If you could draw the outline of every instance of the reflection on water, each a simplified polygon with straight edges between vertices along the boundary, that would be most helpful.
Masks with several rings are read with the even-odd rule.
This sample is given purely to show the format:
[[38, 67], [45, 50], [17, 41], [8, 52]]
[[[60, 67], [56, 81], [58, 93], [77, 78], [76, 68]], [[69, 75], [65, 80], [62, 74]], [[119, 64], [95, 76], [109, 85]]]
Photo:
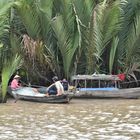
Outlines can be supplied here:
[[140, 139], [140, 100], [73, 100], [68, 104], [54, 104], [36, 103], [21, 101], [14, 103], [14, 100], [9, 100], [7, 104], [0, 104], [0, 140], [132, 140], [132, 139], [136, 140]]

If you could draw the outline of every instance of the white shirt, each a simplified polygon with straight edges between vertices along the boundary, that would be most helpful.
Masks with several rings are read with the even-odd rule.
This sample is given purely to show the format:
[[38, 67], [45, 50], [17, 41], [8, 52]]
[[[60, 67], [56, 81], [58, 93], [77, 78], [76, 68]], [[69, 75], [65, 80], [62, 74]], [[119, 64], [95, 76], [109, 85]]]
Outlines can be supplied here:
[[58, 81], [54, 83], [56, 84], [55, 85], [58, 92], [62, 94], [63, 92], [64, 94], [64, 89], [60, 81]]

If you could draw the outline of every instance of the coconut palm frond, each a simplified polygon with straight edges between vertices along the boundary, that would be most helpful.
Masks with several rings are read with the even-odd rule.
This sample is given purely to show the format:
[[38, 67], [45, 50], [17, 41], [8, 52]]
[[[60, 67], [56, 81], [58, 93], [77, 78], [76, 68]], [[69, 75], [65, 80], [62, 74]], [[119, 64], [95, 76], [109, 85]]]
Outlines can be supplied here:
[[8, 12], [6, 11], [10, 11], [9, 10], [14, 3], [13, 2], [15, 1], [9, 0], [1, 0], [0, 3], [0, 17], [4, 15], [6, 15], [4, 14]]
[[44, 50], [44, 46], [43, 42], [38, 39], [39, 40], [34, 40], [27, 35], [23, 35], [23, 41], [22, 39], [23, 45], [23, 50], [22, 48], [24, 58], [26, 59], [24, 60], [30, 61], [30, 62], [34, 69], [35, 65], [37, 65], [39, 61], [40, 64], [43, 64], [44, 62], [44, 55], [43, 57]]
[[[139, 36], [140, 28], [139, 23], [140, 7], [140, 1], [137, 0], [133, 1], [128, 0], [128, 2], [127, 4], [122, 6], [124, 19], [122, 27], [122, 29], [119, 33], [119, 41], [118, 50], [118, 54], [117, 52], [118, 57], [117, 59], [124, 62], [125, 66], [124, 64], [124, 68], [123, 66], [124, 72], [127, 67], [131, 66], [131, 62], [130, 61], [135, 59], [132, 59], [132, 56], [137, 55], [137, 52], [139, 52], [139, 46], [137, 45], [139, 41]], [[119, 62], [118, 65], [120, 65]]]
[[134, 78], [136, 82], [137, 80], [137, 76], [136, 78], [135, 72], [136, 72], [140, 73], [140, 62], [135, 62], [132, 64], [131, 65], [126, 71], [127, 71], [128, 79]]
[[13, 2], [9, 0], [4, 1], [6, 0], [1, 0], [0, 3], [0, 38], [1, 42], [5, 43], [6, 42], [7, 42], [8, 35], [7, 35], [9, 32], [10, 25], [9, 20], [9, 14], [11, 7], [13, 4]]
[[39, 21], [38, 21], [40, 24], [41, 34], [40, 32], [41, 39], [45, 42], [49, 42], [47, 41], [48, 37], [48, 34], [50, 30], [51, 26], [50, 27], [51, 20], [53, 16], [53, 1], [55, 0], [48, 0], [46, 1], [42, 0], [44, 1], [40, 0], [42, 1], [37, 1], [36, 4], [36, 14], [38, 15], [39, 19]]
[[41, 28], [40, 28], [41, 26], [39, 20], [40, 22], [38, 14], [35, 13], [37, 13], [37, 9], [35, 1], [33, 0], [27, 1], [29, 0], [19, 0], [21, 1], [16, 1], [15, 4], [15, 6], [14, 6], [17, 11], [17, 12], [21, 19], [24, 25], [29, 36], [31, 36], [33, 38], [38, 37], [40, 36]]
[[[108, 3], [109, 2], [105, 0], [101, 3], [97, 4], [93, 11], [93, 13], [91, 19], [90, 25], [88, 33], [89, 35], [88, 39], [87, 52], [88, 50], [87, 57], [87, 62], [88, 60], [87, 67], [90, 74], [92, 71], [96, 71], [96, 68], [98, 68], [100, 64], [101, 67], [101, 64], [103, 61], [102, 60], [99, 64], [98, 61], [104, 59], [102, 56], [106, 49], [108, 49], [108, 46], [111, 42], [113, 38], [115, 38], [118, 33], [121, 29], [121, 26], [123, 21], [122, 14], [122, 10], [121, 6], [125, 4], [126, 2], [125, 0], [112, 2]], [[111, 65], [113, 65], [112, 63]]]
[[122, 15], [123, 15], [122, 5], [126, 4], [128, 3], [124, 0], [120, 1], [116, 1], [111, 3], [106, 7], [108, 7], [105, 14], [107, 15], [105, 16], [104, 17], [104, 22], [103, 20], [104, 27], [103, 31], [104, 37], [104, 47], [106, 47], [106, 46], [110, 41], [111, 39], [115, 37], [122, 28], [122, 25], [124, 20]]
[[7, 52], [7, 54], [10, 53], [10, 55], [15, 55], [15, 53], [18, 53], [18, 55], [21, 51], [21, 41], [19, 37], [12, 33], [10, 35], [10, 43], [9, 52]]
[[66, 8], [65, 11], [68, 11], [69, 8], [69, 12], [66, 16], [66, 12], [64, 15], [62, 14], [59, 16], [55, 17], [55, 18], [52, 23], [52, 26], [56, 36], [57, 36], [58, 42], [58, 46], [60, 50], [63, 60], [63, 64], [66, 77], [68, 77], [70, 69], [70, 67], [72, 64], [72, 60], [76, 50], [77, 50], [81, 43], [81, 39], [80, 37], [81, 35], [79, 22], [78, 17], [74, 8], [73, 5], [64, 5], [62, 6]]
[[134, 64], [133, 62], [131, 69], [129, 68], [128, 72], [129, 74], [135, 72], [140, 72], [140, 62], [135, 62]]
[[59, 75], [61, 75], [60, 72], [61, 74], [61, 69], [59, 63], [59, 62], [56, 58], [54, 50], [50, 47], [44, 46], [46, 47], [44, 55], [45, 59], [45, 62], [47, 66], [51, 69], [54, 74], [55, 75], [61, 76]]
[[102, 25], [103, 18], [104, 14], [103, 16], [105, 10], [107, 6], [107, 4], [103, 3], [99, 3], [101, 4], [97, 4], [93, 11], [91, 18], [90, 24], [87, 34], [88, 37], [85, 38], [89, 39], [87, 41], [87, 47], [86, 45], [87, 51], [87, 73], [94, 73], [92, 72], [96, 71], [97, 62], [100, 57], [100, 54], [103, 47], [103, 33], [102, 35], [103, 27], [103, 23]]
[[[133, 61], [132, 57], [136, 57], [136, 54], [140, 54], [140, 46], [138, 44], [140, 41], [139, 42], [140, 36], [140, 14], [138, 15], [137, 15], [135, 20], [134, 22], [135, 26], [133, 28], [130, 36], [128, 42], [126, 52], [126, 57], [125, 61], [127, 66], [132, 63], [133, 63], [132, 61], [132, 59]], [[135, 62], [136, 60], [136, 59], [134, 60]]]
[[[93, 10], [93, 9], [95, 6], [96, 5], [94, 0], [73, 0], [73, 3], [75, 7], [77, 14], [82, 24], [81, 25], [88, 27], [89, 25], [88, 26], [90, 19], [91, 14]], [[84, 12], [84, 17], [83, 15]]]
[[15, 56], [11, 59], [7, 59], [9, 60], [5, 59], [5, 60], [2, 71], [2, 94], [3, 102], [6, 95], [8, 83], [10, 78], [15, 72], [17, 70], [21, 67], [23, 62], [21, 57], [19, 56], [21, 55], [17, 55]]
[[119, 40], [119, 38], [117, 37], [115, 38], [114, 38], [112, 43], [111, 48], [109, 60], [109, 70], [110, 74], [112, 74], [113, 64], [114, 64], [115, 56], [118, 44]]

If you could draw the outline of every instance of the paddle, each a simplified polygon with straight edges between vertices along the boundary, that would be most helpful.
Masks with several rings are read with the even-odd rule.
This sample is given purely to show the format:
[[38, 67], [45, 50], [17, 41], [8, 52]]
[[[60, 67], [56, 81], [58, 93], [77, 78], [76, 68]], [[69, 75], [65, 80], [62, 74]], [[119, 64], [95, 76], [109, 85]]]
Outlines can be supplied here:
[[26, 86], [29, 87], [41, 88], [45, 86], [34, 85], [31, 85], [31, 83], [28, 84], [20, 80], [21, 83]]
[[15, 103], [18, 101], [18, 98], [19, 100], [18, 96], [16, 96], [14, 104]]
[[13, 95], [13, 96], [15, 99], [14, 103], [16, 103], [18, 100], [19, 99], [17, 93], [16, 95], [16, 91], [11, 91]]

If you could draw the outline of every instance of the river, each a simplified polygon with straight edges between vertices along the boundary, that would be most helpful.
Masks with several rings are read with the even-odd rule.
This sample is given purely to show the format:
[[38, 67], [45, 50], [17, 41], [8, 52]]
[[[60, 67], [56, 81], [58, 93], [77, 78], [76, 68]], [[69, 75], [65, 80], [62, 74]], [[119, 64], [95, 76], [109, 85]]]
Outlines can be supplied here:
[[0, 104], [0, 140], [136, 140], [140, 139], [140, 100], [96, 100], [82, 100], [74, 99], [68, 104], [52, 104], [38, 103], [22, 101], [18, 101], [15, 104], [13, 99], [9, 99], [6, 104]]

